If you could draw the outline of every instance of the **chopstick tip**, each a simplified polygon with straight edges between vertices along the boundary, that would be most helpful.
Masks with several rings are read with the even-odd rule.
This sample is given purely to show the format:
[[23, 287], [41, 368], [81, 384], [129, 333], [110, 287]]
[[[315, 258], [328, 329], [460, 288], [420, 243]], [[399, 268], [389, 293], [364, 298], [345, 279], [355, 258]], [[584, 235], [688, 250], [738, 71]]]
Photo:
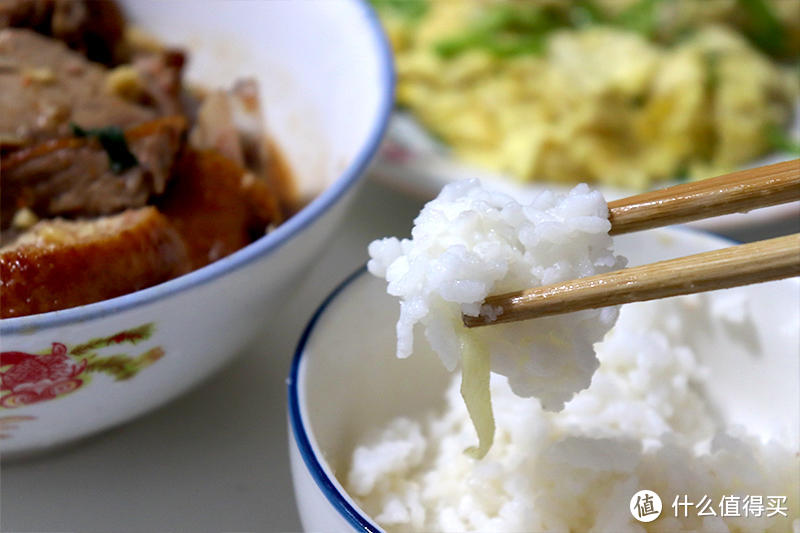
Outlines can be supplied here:
[[491, 324], [497, 321], [498, 317], [503, 314], [504, 310], [503, 306], [499, 305], [484, 304], [482, 304], [478, 315], [470, 315], [462, 314], [462, 320], [465, 326], [469, 328]]

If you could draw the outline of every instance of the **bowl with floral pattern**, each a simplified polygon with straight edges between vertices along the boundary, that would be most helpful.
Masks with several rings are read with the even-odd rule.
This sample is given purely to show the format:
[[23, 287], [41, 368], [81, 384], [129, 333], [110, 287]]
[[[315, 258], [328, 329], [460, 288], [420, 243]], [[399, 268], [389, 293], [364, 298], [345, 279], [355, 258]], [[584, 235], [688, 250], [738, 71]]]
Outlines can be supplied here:
[[259, 79], [268, 132], [282, 153], [307, 201], [290, 218], [244, 247], [201, 268], [162, 283], [121, 296], [71, 308], [0, 320], [0, 444], [4, 460], [49, 449], [128, 421], [180, 395], [216, 371], [252, 341], [270, 315], [280, 309], [337, 226], [381, 140], [392, 106], [394, 81], [391, 54], [379, 24], [367, 2], [350, 0], [336, 3], [242, 2], [199, 4], [188, 10], [186, 3], [121, 2], [128, 21], [167, 43], [179, 45], [189, 51], [188, 78], [199, 85], [215, 85], [247, 74]]

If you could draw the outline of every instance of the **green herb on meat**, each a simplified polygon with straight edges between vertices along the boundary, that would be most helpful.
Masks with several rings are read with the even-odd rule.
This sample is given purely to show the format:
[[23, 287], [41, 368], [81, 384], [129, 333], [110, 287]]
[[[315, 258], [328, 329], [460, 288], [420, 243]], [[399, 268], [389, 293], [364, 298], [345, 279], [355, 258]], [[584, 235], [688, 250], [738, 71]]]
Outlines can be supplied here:
[[113, 172], [118, 174], [130, 168], [138, 165], [139, 163], [135, 155], [130, 151], [122, 129], [117, 126], [109, 126], [101, 128], [91, 129], [85, 129], [74, 123], [70, 124], [73, 134], [77, 137], [96, 138], [108, 155], [110, 167]]

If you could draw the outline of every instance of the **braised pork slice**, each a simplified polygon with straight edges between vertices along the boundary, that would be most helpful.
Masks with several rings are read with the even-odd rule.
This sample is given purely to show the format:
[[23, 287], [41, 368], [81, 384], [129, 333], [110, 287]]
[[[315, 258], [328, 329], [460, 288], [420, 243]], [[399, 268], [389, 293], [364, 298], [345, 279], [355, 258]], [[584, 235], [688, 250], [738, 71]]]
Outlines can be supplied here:
[[107, 299], [139, 290], [171, 279], [189, 271], [190, 265], [185, 243], [168, 220], [153, 207], [145, 207], [93, 220], [70, 221], [59, 219], [41, 221], [11, 244], [0, 249], [0, 317], [7, 318], [64, 309]]
[[124, 30], [124, 22], [121, 12], [114, 2], [107, 0], [1, 0], [0, 5], [0, 28], [13, 27], [26, 28], [62, 41], [72, 48], [86, 55], [92, 60], [110, 64], [117, 60], [118, 51], [121, 47]]
[[189, 143], [193, 148], [215, 150], [253, 173], [255, 177], [265, 182], [277, 197], [283, 216], [287, 217], [299, 210], [301, 202], [298, 192], [282, 155], [265, 134], [264, 114], [260, 101], [258, 84], [255, 79], [245, 78], [236, 82], [231, 89], [210, 91], [204, 97], [198, 109], [196, 118], [189, 133]]
[[107, 69], [98, 63], [90, 62], [80, 54], [69, 49], [63, 43], [24, 29], [1, 29], [0, 34], [0, 110], [0, 151], [53, 138], [71, 136], [71, 123], [87, 128], [98, 128], [113, 125], [125, 128], [156, 118], [157, 110], [130, 102], [114, 94], [108, 89]]
[[165, 194], [157, 200], [159, 210], [165, 214], [183, 237], [187, 244], [193, 268], [199, 268], [232, 253], [264, 235], [269, 225], [277, 225], [282, 221], [277, 198], [265, 183], [226, 157], [214, 151], [186, 148], [176, 163], [173, 179]]
[[138, 98], [140, 102], [155, 108], [162, 114], [167, 115], [185, 113], [183, 98], [189, 96], [184, 94], [182, 81], [183, 71], [187, 56], [179, 49], [163, 49], [156, 52], [144, 52], [135, 54], [132, 59], [130, 67], [126, 66], [121, 69], [131, 68], [136, 76], [135, 82], [138, 87]]
[[111, 214], [130, 208], [143, 206], [154, 196], [164, 192], [186, 127], [185, 119], [179, 115], [150, 121], [128, 129], [123, 136], [137, 163], [126, 169], [113, 168], [112, 156], [96, 137], [55, 139], [13, 152], [1, 158], [0, 189], [0, 228], [8, 228], [18, 210], [27, 208], [40, 218], [59, 216], [71, 218]]

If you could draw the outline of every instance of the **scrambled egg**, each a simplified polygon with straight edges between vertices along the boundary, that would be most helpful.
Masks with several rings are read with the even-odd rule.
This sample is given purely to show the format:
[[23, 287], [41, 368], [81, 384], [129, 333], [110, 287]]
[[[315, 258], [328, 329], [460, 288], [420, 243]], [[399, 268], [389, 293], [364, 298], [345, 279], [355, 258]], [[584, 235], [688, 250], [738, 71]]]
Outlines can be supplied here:
[[498, 53], [485, 47], [467, 47], [454, 54], [442, 49], [443, 39], [464, 34], [485, 13], [486, 1], [431, 1], [426, 4], [424, 13], [413, 21], [381, 11], [396, 56], [398, 105], [407, 107], [428, 130], [441, 139], [460, 159], [519, 179], [565, 182], [590, 181], [620, 187], [643, 189], [655, 182], [683, 177], [697, 178], [726, 172], [775, 149], [767, 133], [772, 128], [785, 128], [791, 117], [800, 89], [799, 76], [755, 48], [744, 36], [724, 25], [704, 24], [669, 45], [626, 28], [600, 24], [554, 27], [540, 43], [532, 39], [521, 41], [531, 53]]

